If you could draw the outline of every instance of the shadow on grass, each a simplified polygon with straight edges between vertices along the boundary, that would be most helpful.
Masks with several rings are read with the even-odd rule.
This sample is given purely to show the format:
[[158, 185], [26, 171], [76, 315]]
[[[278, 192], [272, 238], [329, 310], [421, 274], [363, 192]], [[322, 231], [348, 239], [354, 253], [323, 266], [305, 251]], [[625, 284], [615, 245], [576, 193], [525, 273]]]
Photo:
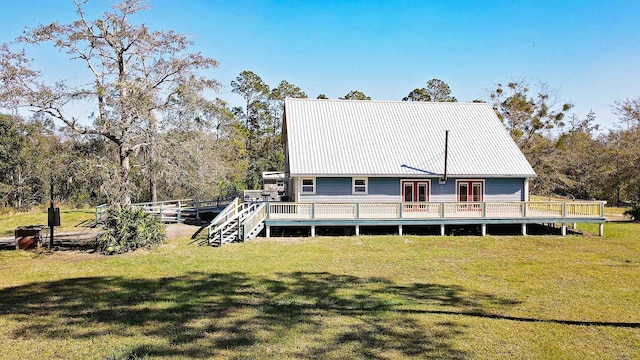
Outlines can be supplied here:
[[[192, 358], [221, 357], [296, 358], [334, 358], [355, 357], [372, 358], [405, 357], [462, 359], [468, 355], [455, 347], [457, 337], [464, 333], [465, 327], [450, 316], [469, 316], [522, 321], [546, 321], [493, 315], [489, 310], [502, 311], [518, 302], [454, 286], [427, 284], [400, 285], [383, 278], [367, 278], [327, 273], [294, 272], [274, 274], [268, 277], [239, 273], [210, 274], [192, 273], [182, 276], [148, 280], [113, 277], [78, 278], [36, 283], [0, 290], [0, 315], [16, 322], [11, 337], [25, 340], [88, 339], [99, 342], [100, 337], [112, 334], [137, 339], [135, 345], [116, 357], [143, 356], [184, 356]], [[571, 325], [595, 325], [591, 323], [550, 320]]]

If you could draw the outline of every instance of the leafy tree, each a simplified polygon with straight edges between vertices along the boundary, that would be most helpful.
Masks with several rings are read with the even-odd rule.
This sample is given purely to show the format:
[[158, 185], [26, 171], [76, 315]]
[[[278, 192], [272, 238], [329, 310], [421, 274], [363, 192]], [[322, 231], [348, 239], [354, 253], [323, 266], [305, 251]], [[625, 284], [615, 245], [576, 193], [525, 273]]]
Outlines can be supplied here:
[[0, 203], [3, 206], [15, 206], [22, 209], [23, 203], [24, 191], [27, 184], [25, 178], [25, 171], [24, 166], [26, 163], [23, 157], [25, 148], [28, 143], [28, 136], [24, 132], [21, 119], [17, 116], [13, 116], [0, 114]]
[[245, 108], [235, 108], [234, 112], [237, 117], [243, 120], [248, 132], [246, 148], [248, 157], [248, 167], [246, 179], [246, 186], [250, 189], [255, 189], [259, 187], [261, 176], [261, 168], [263, 167], [258, 165], [262, 158], [261, 154], [262, 150], [261, 139], [266, 129], [266, 124], [271, 123], [268, 99], [271, 90], [268, 85], [256, 74], [250, 71], [243, 71], [235, 80], [231, 82], [232, 91], [242, 96], [245, 101]]
[[528, 148], [543, 132], [564, 126], [563, 119], [566, 114], [574, 105], [565, 103], [554, 109], [556, 102], [552, 93], [544, 83], [540, 84], [534, 96], [530, 95], [529, 84], [524, 80], [515, 80], [504, 85], [498, 84], [496, 89], [490, 95], [494, 108], [500, 120], [504, 123], [512, 137], [522, 148]]
[[328, 97], [324, 94], [319, 94], [316, 99], [328, 99]]
[[457, 102], [456, 98], [451, 96], [451, 91], [448, 84], [441, 80], [435, 78], [428, 81], [425, 88], [417, 88], [411, 91], [408, 95], [401, 100], [405, 101], [415, 101], [438, 102]]
[[250, 71], [244, 71], [231, 83], [232, 91], [242, 96], [245, 101], [245, 108], [236, 108], [232, 111], [238, 118], [243, 120], [248, 132], [247, 151], [248, 159], [246, 179], [246, 187], [253, 189], [259, 188], [263, 171], [282, 170], [284, 166], [284, 152], [280, 138], [285, 98], [306, 98], [307, 96], [301, 89], [285, 80], [281, 81], [278, 86], [272, 89], [256, 74]]
[[619, 117], [621, 124], [626, 125], [625, 128], [609, 132], [605, 139], [608, 155], [606, 170], [603, 174], [607, 181], [605, 188], [609, 190], [609, 196], [618, 204], [632, 204], [633, 208], [629, 213], [638, 222], [637, 216], [640, 202], [640, 168], [638, 164], [640, 160], [640, 97], [636, 97], [614, 102], [614, 112]]
[[546, 84], [540, 84], [535, 96], [530, 95], [529, 85], [523, 80], [509, 82], [505, 87], [500, 83], [490, 95], [494, 110], [539, 176], [532, 184], [532, 192], [540, 194], [549, 194], [559, 187], [563, 187], [558, 170], [559, 143], [550, 135], [552, 130], [560, 130], [564, 125], [563, 119], [565, 115], [573, 106], [568, 103], [563, 104], [556, 108], [554, 99]]
[[[218, 99], [201, 108], [194, 113], [178, 112], [170, 116], [175, 124], [171, 130], [166, 133], [159, 149], [160, 154], [168, 158], [161, 171], [160, 191], [173, 197], [211, 198], [213, 194], [223, 197], [236, 196], [244, 187], [244, 180], [247, 168], [246, 129], [234, 115], [226, 102]], [[172, 154], [182, 154], [179, 156], [172, 156]]]
[[284, 147], [281, 139], [282, 123], [284, 116], [284, 102], [285, 98], [307, 98], [306, 93], [296, 86], [283, 79], [277, 87], [273, 88], [269, 96], [270, 102], [271, 116], [268, 118], [272, 120], [267, 126], [267, 133], [263, 145], [265, 149], [264, 154], [267, 158], [266, 168], [263, 171], [275, 171], [284, 169]]
[[568, 121], [568, 129], [558, 137], [557, 144], [558, 151], [554, 156], [554, 169], [556, 176], [559, 180], [555, 192], [559, 194], [580, 199], [586, 199], [600, 197], [599, 177], [601, 179], [604, 162], [602, 155], [605, 151], [603, 144], [593, 137], [599, 127], [595, 123], [596, 118], [594, 112], [589, 112], [584, 120], [573, 114]]
[[370, 96], [366, 96], [363, 92], [357, 90], [353, 90], [348, 93], [343, 97], [338, 98], [341, 100], [371, 100]]
[[[130, 17], [147, 8], [141, 0], [126, 0], [114, 6], [99, 19], [89, 21], [84, 10], [84, 1], [76, 0], [78, 19], [70, 24], [60, 24], [56, 22], [26, 30], [23, 36], [17, 38], [19, 42], [31, 44], [52, 43], [59, 51], [69, 54], [71, 59], [83, 63], [78, 69], [88, 69], [92, 81], [86, 86], [73, 86], [63, 81], [47, 84], [41, 81], [38, 73], [32, 70], [25, 52], [11, 52], [6, 44], [0, 47], [0, 85], [4, 90], [0, 98], [4, 105], [22, 105], [61, 121], [79, 134], [102, 136], [116, 146], [118, 157], [118, 190], [117, 203], [128, 206], [131, 202], [131, 158], [140, 149], [154, 144], [160, 114], [176, 96], [201, 96], [205, 90], [218, 88], [216, 82], [198, 75], [198, 71], [218, 66], [217, 60], [186, 51], [192, 43], [185, 36], [173, 32], [151, 31], [144, 25], [135, 25], [129, 21]], [[85, 125], [71, 114], [72, 104], [83, 102], [95, 108], [92, 125]]]
[[245, 70], [233, 81], [231, 82], [232, 92], [239, 94], [245, 101], [245, 106], [244, 110], [240, 109], [236, 110], [236, 115], [240, 116], [244, 121], [249, 133], [247, 148], [250, 153], [252, 152], [257, 136], [261, 126], [260, 109], [266, 106], [265, 102], [270, 92], [269, 86], [256, 74], [250, 71]]
[[278, 86], [272, 89], [269, 98], [272, 104], [272, 115], [273, 123], [269, 125], [273, 138], [276, 139], [280, 134], [284, 112], [284, 102], [285, 98], [308, 98], [304, 91], [303, 91], [298, 87], [284, 80], [283, 79]]

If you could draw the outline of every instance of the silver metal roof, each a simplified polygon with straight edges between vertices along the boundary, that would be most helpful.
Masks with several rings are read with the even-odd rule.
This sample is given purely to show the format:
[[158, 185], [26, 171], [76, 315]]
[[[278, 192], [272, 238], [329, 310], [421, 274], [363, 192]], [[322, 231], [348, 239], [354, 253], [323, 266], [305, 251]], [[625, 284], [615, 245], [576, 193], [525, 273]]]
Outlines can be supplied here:
[[413, 176], [440, 177], [444, 172], [445, 131], [449, 129], [448, 175], [454, 177], [536, 177], [535, 172], [510, 136], [490, 105], [485, 103], [468, 103], [332, 100], [289, 99], [285, 100], [285, 130], [289, 160], [289, 169], [292, 176], [350, 176], [354, 175], [373, 176]]

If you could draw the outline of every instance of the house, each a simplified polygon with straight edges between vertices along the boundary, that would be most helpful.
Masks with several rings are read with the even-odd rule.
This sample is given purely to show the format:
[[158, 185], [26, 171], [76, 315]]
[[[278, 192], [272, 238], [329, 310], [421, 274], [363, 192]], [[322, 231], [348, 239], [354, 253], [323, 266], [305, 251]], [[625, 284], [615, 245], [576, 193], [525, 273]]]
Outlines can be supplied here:
[[520, 224], [522, 234], [527, 234], [527, 224], [560, 224], [562, 235], [566, 234], [567, 224], [600, 223], [600, 236], [604, 230], [604, 202], [592, 201], [548, 202], [529, 202], [529, 182], [537, 176], [488, 103], [444, 103], [377, 101], [286, 99], [282, 135], [285, 146], [285, 167], [283, 175], [273, 175], [283, 180], [285, 188], [284, 201], [259, 200], [245, 192], [244, 201], [237, 199], [207, 227], [210, 245], [249, 239], [262, 233], [269, 238], [273, 229], [306, 228], [313, 237], [317, 228], [341, 228], [358, 235], [361, 227], [391, 227], [403, 235], [403, 227], [419, 227], [438, 228], [442, 236], [460, 227], [478, 228], [484, 236], [489, 225]]
[[536, 174], [488, 103], [465, 103], [286, 99], [283, 131], [286, 147], [285, 173], [288, 180], [287, 192], [293, 201], [317, 203], [372, 202], [467, 202], [528, 201], [528, 183]]

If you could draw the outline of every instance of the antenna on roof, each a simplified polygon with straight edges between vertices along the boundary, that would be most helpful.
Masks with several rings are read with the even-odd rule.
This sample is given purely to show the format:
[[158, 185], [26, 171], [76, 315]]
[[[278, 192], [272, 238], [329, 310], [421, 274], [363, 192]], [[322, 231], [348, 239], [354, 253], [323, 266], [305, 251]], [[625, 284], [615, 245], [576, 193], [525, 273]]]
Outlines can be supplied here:
[[444, 174], [440, 181], [441, 184], [445, 183], [447, 179], [447, 175], [448, 155], [448, 146], [449, 130], [446, 130], [445, 135], [445, 150], [444, 169]]

